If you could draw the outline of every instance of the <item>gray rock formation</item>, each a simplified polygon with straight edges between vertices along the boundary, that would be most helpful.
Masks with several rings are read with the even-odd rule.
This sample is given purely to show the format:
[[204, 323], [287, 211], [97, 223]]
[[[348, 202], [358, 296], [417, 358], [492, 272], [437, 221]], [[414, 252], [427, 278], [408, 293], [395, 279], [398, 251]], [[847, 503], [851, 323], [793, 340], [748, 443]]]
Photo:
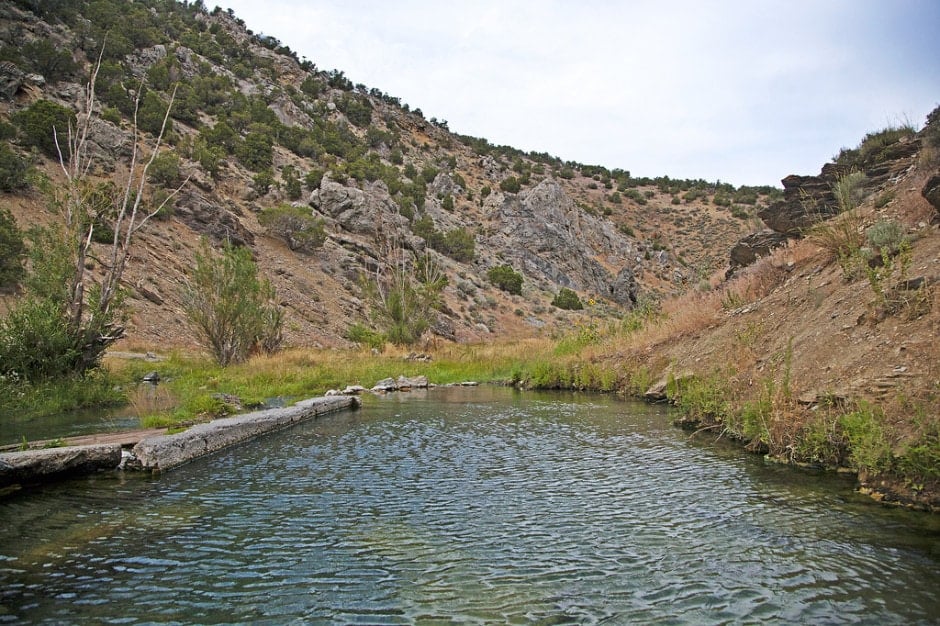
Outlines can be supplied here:
[[345, 230], [357, 234], [371, 236], [382, 235], [385, 239], [406, 238], [410, 235], [409, 221], [398, 213], [398, 207], [391, 198], [384, 182], [378, 181], [366, 186], [365, 190], [343, 185], [325, 177], [319, 188], [311, 193], [309, 203], [316, 211], [329, 218]]
[[213, 202], [210, 198], [191, 188], [185, 188], [179, 196], [174, 213], [182, 222], [198, 233], [203, 234], [218, 242], [230, 241], [233, 245], [240, 246], [250, 245], [254, 243], [254, 234], [242, 224], [238, 217], [226, 208]]
[[[616, 230], [609, 221], [599, 219], [583, 212], [554, 180], [544, 180], [533, 188], [504, 196], [490, 217], [492, 234], [487, 241], [497, 251], [500, 259], [532, 279], [602, 296], [626, 306], [636, 301], [637, 287], [632, 268], [635, 251], [634, 242]], [[606, 266], [601, 264], [598, 258], [604, 259]]]

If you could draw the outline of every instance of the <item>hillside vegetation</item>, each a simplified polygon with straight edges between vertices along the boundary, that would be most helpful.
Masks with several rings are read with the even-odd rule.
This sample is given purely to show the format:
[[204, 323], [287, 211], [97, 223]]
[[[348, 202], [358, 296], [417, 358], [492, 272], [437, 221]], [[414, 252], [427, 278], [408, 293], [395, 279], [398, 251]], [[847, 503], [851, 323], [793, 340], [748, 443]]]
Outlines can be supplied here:
[[[377, 89], [353, 83], [339, 70], [322, 71], [270, 37], [255, 36], [238, 18], [222, 10], [204, 11], [198, 3], [97, 1], [82, 3], [15, 2], [0, 9], [4, 29], [0, 52], [15, 90], [0, 105], [0, 115], [9, 125], [1, 150], [11, 163], [8, 204], [22, 225], [45, 219], [47, 200], [33, 180], [37, 175], [58, 184], [57, 156], [49, 127], [63, 109], [73, 110], [96, 59], [104, 51], [96, 89], [102, 111], [93, 138], [99, 160], [94, 174], [105, 181], [127, 149], [135, 96], [140, 96], [139, 125], [154, 134], [175, 90], [167, 147], [150, 176], [154, 202], [187, 178], [187, 185], [145, 233], [126, 282], [132, 319], [127, 333], [132, 342], [188, 347], [195, 339], [182, 322], [179, 289], [200, 237], [250, 248], [261, 272], [271, 280], [288, 312], [285, 338], [287, 345], [345, 346], [352, 323], [371, 324], [359, 277], [381, 266], [389, 245], [404, 247], [414, 259], [429, 248], [448, 276], [434, 333], [446, 339], [464, 341], [562, 331], [572, 318], [551, 303], [562, 286], [605, 306], [614, 318], [640, 298], [658, 298], [683, 292], [724, 266], [729, 245], [752, 228], [755, 213], [780, 192], [772, 188], [740, 188], [704, 181], [634, 178], [625, 170], [569, 162], [544, 153], [530, 153], [449, 132], [446, 124]], [[506, 293], [487, 280], [488, 270], [506, 264], [525, 277], [519, 294]], [[15, 122], [27, 113], [41, 121], [39, 131]]]
[[[873, 132], [842, 151], [815, 176], [789, 175], [776, 187], [735, 187], [718, 181], [635, 178], [630, 172], [519, 150], [451, 132], [447, 124], [374, 87], [354, 83], [339, 70], [323, 71], [270, 36], [258, 36], [230, 12], [170, 1], [17, 2], [0, 5], [0, 276], [4, 307], [14, 308], [36, 268], [22, 266], [27, 244], [19, 231], [60, 220], [49, 198], [66, 183], [53, 134], [83, 118], [82, 95], [100, 56], [95, 92], [101, 104], [91, 128], [90, 200], [114, 206], [133, 137], [135, 105], [143, 145], [152, 146], [169, 108], [164, 145], [149, 169], [142, 202], [151, 209], [166, 204], [137, 236], [123, 279], [127, 334], [114, 348], [177, 354], [163, 365], [171, 399], [152, 410], [170, 422], [229, 411], [219, 393], [247, 398], [312, 393], [349, 383], [370, 384], [393, 367], [406, 374], [433, 373], [444, 383], [474, 374], [522, 386], [619, 392], [677, 404], [684, 424], [702, 436], [727, 437], [780, 462], [854, 472], [877, 498], [929, 509], [940, 509], [940, 312], [937, 284], [940, 279], [940, 110], [933, 111], [922, 130], [903, 125]], [[268, 301], [267, 319], [284, 320], [275, 345], [291, 349], [222, 369], [192, 359], [200, 340], [186, 316], [195, 294], [184, 288], [211, 248], [231, 251]], [[100, 210], [99, 234], [83, 264], [91, 281], [108, 273], [109, 213]], [[112, 362], [111, 368], [136, 378], [147, 365]], [[412, 351], [431, 352], [434, 362], [401, 359]]]

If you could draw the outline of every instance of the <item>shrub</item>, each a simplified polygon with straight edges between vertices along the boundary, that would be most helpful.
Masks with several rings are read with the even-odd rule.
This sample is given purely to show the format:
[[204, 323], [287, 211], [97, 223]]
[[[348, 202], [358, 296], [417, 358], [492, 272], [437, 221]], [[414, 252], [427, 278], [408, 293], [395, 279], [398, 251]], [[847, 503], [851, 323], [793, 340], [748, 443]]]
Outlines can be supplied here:
[[848, 443], [850, 459], [856, 469], [865, 470], [876, 473], [887, 471], [890, 467], [892, 456], [891, 450], [892, 445], [888, 438], [884, 425], [885, 417], [880, 410], [862, 402], [855, 411], [839, 416], [838, 423]]
[[383, 334], [373, 330], [358, 322], [351, 325], [346, 332], [346, 338], [351, 341], [368, 347], [377, 350], [382, 350], [385, 345], [385, 337]]
[[437, 244], [431, 246], [451, 258], [457, 261], [466, 263], [472, 261], [475, 255], [475, 241], [473, 235], [461, 228], [457, 228], [447, 232]]
[[314, 218], [309, 209], [283, 204], [279, 206], [263, 209], [259, 216], [259, 222], [268, 229], [271, 233], [284, 241], [292, 251], [299, 251], [309, 253], [321, 247], [327, 238], [323, 218]]
[[312, 191], [317, 189], [321, 186], [322, 179], [325, 173], [322, 169], [315, 169], [308, 171], [304, 178], [304, 183], [309, 190]]
[[583, 305], [577, 293], [570, 289], [565, 287], [562, 287], [551, 302], [552, 305], [558, 308], [566, 310], [583, 310]]
[[75, 72], [78, 66], [73, 60], [71, 50], [58, 47], [48, 39], [43, 38], [25, 44], [21, 50], [24, 59], [27, 59], [31, 69], [42, 76], [48, 82], [52, 84], [59, 82]]
[[864, 196], [864, 184], [866, 180], [865, 174], [861, 172], [855, 171], [839, 177], [835, 184], [831, 187], [840, 211], [844, 212], [854, 210], [860, 203]]
[[63, 106], [48, 100], [38, 100], [28, 107], [14, 114], [13, 120], [27, 143], [40, 149], [43, 153], [52, 158], [58, 159], [57, 138], [58, 144], [62, 147], [63, 157], [68, 158], [67, 149], [67, 139], [70, 128], [74, 129], [76, 125], [76, 116], [72, 111]]
[[22, 233], [18, 227], [15, 219], [8, 209], [0, 208], [0, 290], [6, 290], [16, 285], [24, 276], [23, 261], [25, 247]]
[[504, 264], [505, 265], [496, 266], [487, 271], [487, 276], [490, 281], [501, 290], [511, 294], [520, 295], [522, 291], [523, 277], [522, 275], [514, 271], [510, 265]]
[[236, 155], [239, 161], [250, 170], [258, 172], [263, 170], [270, 169], [273, 157], [273, 138], [268, 132], [254, 131], [248, 133], [243, 141], [235, 149]]
[[387, 340], [397, 345], [410, 345], [416, 343], [429, 327], [433, 310], [440, 306], [440, 293], [448, 282], [440, 266], [428, 255], [409, 265], [405, 250], [400, 249], [389, 252], [383, 265], [373, 280], [363, 280], [363, 289], [371, 304], [371, 312], [374, 322], [384, 328]]
[[216, 361], [222, 366], [244, 361], [254, 348], [272, 352], [279, 348], [283, 319], [282, 314], [275, 300], [275, 291], [267, 280], [260, 280], [249, 250], [226, 243], [220, 256], [211, 251], [205, 238], [195, 256], [195, 266], [191, 276], [182, 289], [182, 303], [187, 319], [199, 337], [211, 351]]
[[14, 150], [5, 142], [0, 143], [0, 190], [10, 192], [27, 187], [28, 186], [27, 173], [29, 167], [27, 162], [18, 156]]
[[515, 177], [511, 176], [500, 182], [500, 189], [505, 192], [512, 193], [518, 193], [521, 189], [521, 184], [519, 180]]
[[859, 268], [860, 250], [864, 242], [863, 235], [860, 230], [861, 218], [856, 210], [850, 210], [833, 219], [815, 224], [809, 231], [809, 237], [812, 241], [831, 254], [833, 258], [837, 260], [842, 268], [844, 277], [848, 279], [854, 277]]
[[622, 194], [626, 197], [632, 200], [638, 204], [643, 205], [647, 204], [647, 200], [645, 196], [636, 189], [628, 189]]
[[[115, 327], [120, 320], [116, 314], [83, 320], [84, 327], [71, 323], [69, 313], [69, 281], [74, 270], [71, 261], [69, 243], [60, 229], [37, 229], [29, 232], [31, 243], [30, 258], [31, 272], [25, 279], [25, 294], [0, 324], [0, 374], [9, 378], [31, 382], [43, 381], [54, 378], [67, 378], [94, 368], [99, 361], [103, 348], [99, 348], [96, 338], [99, 334]], [[100, 297], [100, 286], [90, 287], [89, 303], [94, 304]], [[120, 299], [114, 302], [115, 311], [120, 309]]]
[[[151, 134], [156, 135], [160, 134], [168, 108], [168, 103], [153, 91], [148, 91], [141, 100], [137, 116], [138, 127], [142, 130]], [[166, 119], [166, 126], [165, 131], [168, 132], [172, 130], [172, 119]]]
[[180, 159], [177, 153], [173, 151], [165, 151], [155, 157], [148, 172], [150, 181], [168, 188], [175, 188], [180, 183]]
[[866, 240], [869, 246], [880, 254], [895, 255], [905, 241], [905, 234], [904, 227], [896, 220], [883, 219], [878, 221], [865, 231]]
[[276, 182], [273, 173], [270, 169], [265, 169], [253, 175], [252, 184], [253, 188], [259, 195], [263, 196], [267, 194]]
[[372, 107], [367, 99], [347, 94], [344, 94], [336, 103], [338, 109], [344, 113], [349, 121], [354, 125], [358, 127], [367, 127], [371, 123], [372, 117]]

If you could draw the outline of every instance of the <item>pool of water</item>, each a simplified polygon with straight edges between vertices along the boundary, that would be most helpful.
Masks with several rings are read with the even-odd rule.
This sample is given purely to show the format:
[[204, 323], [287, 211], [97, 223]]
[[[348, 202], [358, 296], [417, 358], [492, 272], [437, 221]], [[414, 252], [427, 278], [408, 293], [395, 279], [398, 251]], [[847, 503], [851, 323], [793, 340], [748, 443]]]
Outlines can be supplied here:
[[774, 466], [734, 449], [696, 442], [672, 426], [664, 409], [603, 396], [535, 393], [481, 388], [442, 390], [369, 399], [359, 412], [334, 415], [249, 443], [157, 477], [99, 476], [0, 499], [0, 623], [364, 623], [369, 624], [462, 623], [814, 623], [929, 624], [940, 619], [940, 524], [935, 516], [883, 509], [852, 492], [852, 483], [831, 475], [805, 473]]

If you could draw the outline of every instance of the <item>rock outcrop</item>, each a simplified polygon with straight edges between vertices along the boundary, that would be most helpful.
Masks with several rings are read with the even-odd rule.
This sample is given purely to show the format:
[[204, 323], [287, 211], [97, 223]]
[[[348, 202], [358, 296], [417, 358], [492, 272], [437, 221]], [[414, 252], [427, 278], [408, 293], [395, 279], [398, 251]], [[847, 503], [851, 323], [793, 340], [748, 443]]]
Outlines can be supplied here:
[[921, 147], [921, 138], [909, 137], [894, 142], [878, 150], [871, 150], [851, 164], [826, 163], [818, 176], [789, 175], [783, 179], [784, 197], [757, 214], [776, 236], [766, 233], [756, 233], [743, 238], [732, 248], [728, 276], [737, 268], [749, 264], [789, 238], [800, 238], [813, 225], [839, 215], [840, 207], [833, 190], [841, 177], [852, 171], [859, 171], [866, 175], [862, 184], [865, 192], [870, 193], [888, 183], [899, 179], [910, 170]]
[[765, 230], [748, 235], [740, 240], [732, 249], [730, 255], [730, 265], [725, 278], [731, 277], [737, 269], [754, 263], [759, 258], [765, 256], [775, 248], [786, 242], [788, 238], [785, 234], [768, 230]]
[[922, 195], [937, 211], [940, 215], [940, 173], [931, 177], [926, 183], [921, 192]]
[[409, 222], [405, 217], [399, 214], [397, 206], [388, 193], [388, 189], [384, 182], [378, 181], [366, 185], [363, 190], [343, 185], [328, 178], [324, 178], [319, 188], [311, 193], [309, 203], [316, 211], [350, 233], [369, 236], [381, 235], [387, 240], [400, 239], [406, 235], [410, 238]]
[[234, 213], [206, 196], [191, 188], [188, 188], [181, 193], [176, 203], [174, 215], [193, 230], [209, 237], [217, 242], [228, 241], [237, 246], [245, 246], [254, 244], [254, 234], [246, 228]]
[[[518, 194], [507, 194], [490, 217], [492, 234], [488, 239], [489, 244], [498, 251], [497, 256], [532, 279], [602, 296], [628, 306], [636, 301], [637, 288], [631, 259], [637, 250], [633, 241], [617, 231], [609, 221], [599, 219], [582, 211], [554, 180], [548, 179]], [[597, 259], [603, 257], [604, 265]]]

